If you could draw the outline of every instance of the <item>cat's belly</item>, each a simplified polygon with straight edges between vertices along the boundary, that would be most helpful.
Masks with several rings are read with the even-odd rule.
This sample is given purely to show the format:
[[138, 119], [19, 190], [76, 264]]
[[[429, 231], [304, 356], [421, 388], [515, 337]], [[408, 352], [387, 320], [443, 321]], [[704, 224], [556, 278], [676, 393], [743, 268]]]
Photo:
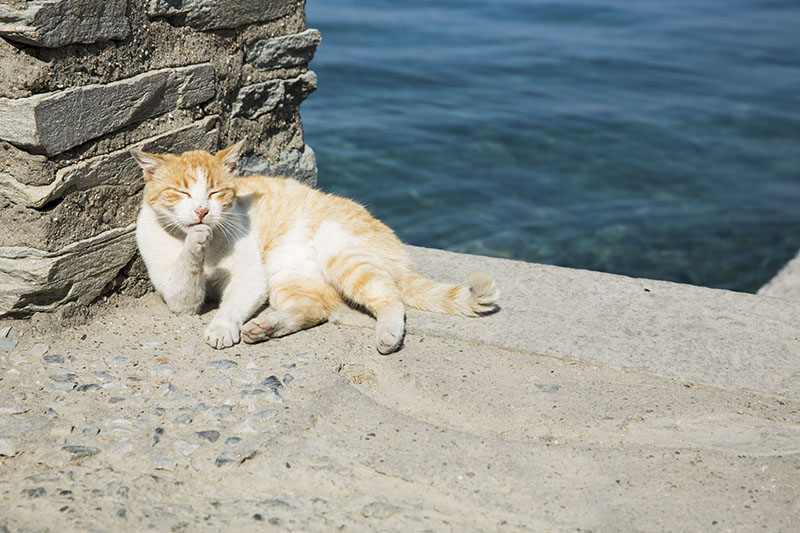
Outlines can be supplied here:
[[322, 269], [309, 246], [300, 244], [284, 244], [269, 253], [266, 261], [265, 268], [268, 281], [271, 285], [290, 279], [298, 278], [320, 280], [324, 280]]

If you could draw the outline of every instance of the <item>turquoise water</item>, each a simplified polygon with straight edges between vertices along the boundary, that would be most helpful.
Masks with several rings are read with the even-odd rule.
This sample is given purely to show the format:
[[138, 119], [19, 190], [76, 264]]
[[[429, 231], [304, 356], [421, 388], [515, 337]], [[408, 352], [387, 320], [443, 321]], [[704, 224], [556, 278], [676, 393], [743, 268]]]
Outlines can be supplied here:
[[318, 156], [320, 188], [356, 199], [396, 230], [405, 243], [743, 291], [754, 291], [800, 248], [800, 1], [591, 0], [538, 2], [531, 0], [458, 1], [310, 0], [306, 4], [308, 25], [323, 31], [323, 41], [310, 67], [319, 75], [319, 89], [301, 107], [306, 139]]

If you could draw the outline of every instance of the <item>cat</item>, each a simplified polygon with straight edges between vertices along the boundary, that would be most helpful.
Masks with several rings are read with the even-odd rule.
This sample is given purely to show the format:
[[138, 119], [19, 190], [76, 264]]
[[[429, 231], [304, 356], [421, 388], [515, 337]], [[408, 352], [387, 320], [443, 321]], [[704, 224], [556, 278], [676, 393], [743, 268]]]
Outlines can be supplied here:
[[[153, 285], [171, 311], [179, 314], [198, 313], [208, 297], [220, 299], [219, 307], [204, 332], [204, 341], [216, 349], [228, 348], [241, 340], [252, 343], [282, 336], [323, 323], [338, 305], [350, 304], [368, 311], [376, 320], [376, 348], [384, 355], [400, 348], [405, 332], [405, 306], [453, 315], [480, 316], [497, 310], [498, 291], [492, 278], [478, 271], [468, 274], [469, 287], [435, 282], [416, 274], [396, 234], [356, 202], [311, 188], [291, 179], [263, 176], [237, 177], [237, 164], [243, 148], [243, 141], [213, 154], [198, 149], [177, 155], [130, 151], [142, 170], [145, 183], [142, 204], [137, 220], [136, 241]], [[256, 317], [252, 316], [268, 302], [268, 307]]]

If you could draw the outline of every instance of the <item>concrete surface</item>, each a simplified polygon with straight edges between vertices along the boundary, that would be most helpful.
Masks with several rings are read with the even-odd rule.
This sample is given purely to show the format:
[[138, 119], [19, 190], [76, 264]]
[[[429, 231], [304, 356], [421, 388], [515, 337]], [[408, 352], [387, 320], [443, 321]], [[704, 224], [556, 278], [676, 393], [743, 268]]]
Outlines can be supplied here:
[[800, 302], [495, 259], [412, 248], [421, 271], [444, 280], [461, 281], [473, 267], [495, 274], [502, 294], [502, 310], [488, 318], [466, 319], [409, 311], [405, 347], [387, 358], [374, 351], [371, 318], [343, 309], [330, 323], [279, 340], [216, 351], [202, 344], [201, 335], [209, 316], [176, 317], [154, 296], [109, 302], [92, 322], [75, 328], [56, 328], [39, 314], [27, 322], [2, 322], [12, 330], [0, 342], [0, 531], [249, 531], [254, 530], [507, 531], [794, 531], [800, 516]]
[[778, 271], [774, 277], [758, 290], [759, 295], [770, 296], [800, 300], [800, 251], [793, 258]]

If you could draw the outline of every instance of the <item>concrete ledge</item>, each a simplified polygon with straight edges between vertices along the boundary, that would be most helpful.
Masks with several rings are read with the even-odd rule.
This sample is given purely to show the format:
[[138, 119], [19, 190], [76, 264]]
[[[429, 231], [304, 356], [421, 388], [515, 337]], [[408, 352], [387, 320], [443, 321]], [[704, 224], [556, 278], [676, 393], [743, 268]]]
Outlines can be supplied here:
[[410, 311], [404, 348], [388, 358], [374, 350], [374, 321], [358, 312], [342, 309], [325, 325], [269, 342], [216, 351], [202, 343], [202, 331], [211, 316], [173, 316], [155, 294], [110, 306], [91, 323], [74, 329], [48, 328], [46, 320], [2, 323], [13, 328], [0, 344], [0, 529], [28, 529], [44, 523], [59, 530], [100, 528], [252, 531], [265, 524], [297, 530], [620, 531], [792, 530], [797, 522], [800, 480], [799, 302], [411, 247], [420, 272], [444, 281], [461, 281], [474, 268], [494, 274], [503, 296], [501, 312], [485, 318], [467, 319]]
[[414, 313], [410, 315], [410, 328], [421, 333], [452, 336], [561, 359], [639, 371], [726, 388], [751, 391], [800, 399], [800, 302], [687, 285], [513, 261], [411, 248], [413, 257], [421, 269], [437, 278], [451, 277], [454, 263], [483, 270], [495, 276], [501, 288], [503, 311], [478, 323], [453, 322], [449, 318], [427, 314], [421, 317]]
[[759, 295], [800, 300], [800, 252], [798, 252], [772, 279], [759, 289], [758, 293]]

